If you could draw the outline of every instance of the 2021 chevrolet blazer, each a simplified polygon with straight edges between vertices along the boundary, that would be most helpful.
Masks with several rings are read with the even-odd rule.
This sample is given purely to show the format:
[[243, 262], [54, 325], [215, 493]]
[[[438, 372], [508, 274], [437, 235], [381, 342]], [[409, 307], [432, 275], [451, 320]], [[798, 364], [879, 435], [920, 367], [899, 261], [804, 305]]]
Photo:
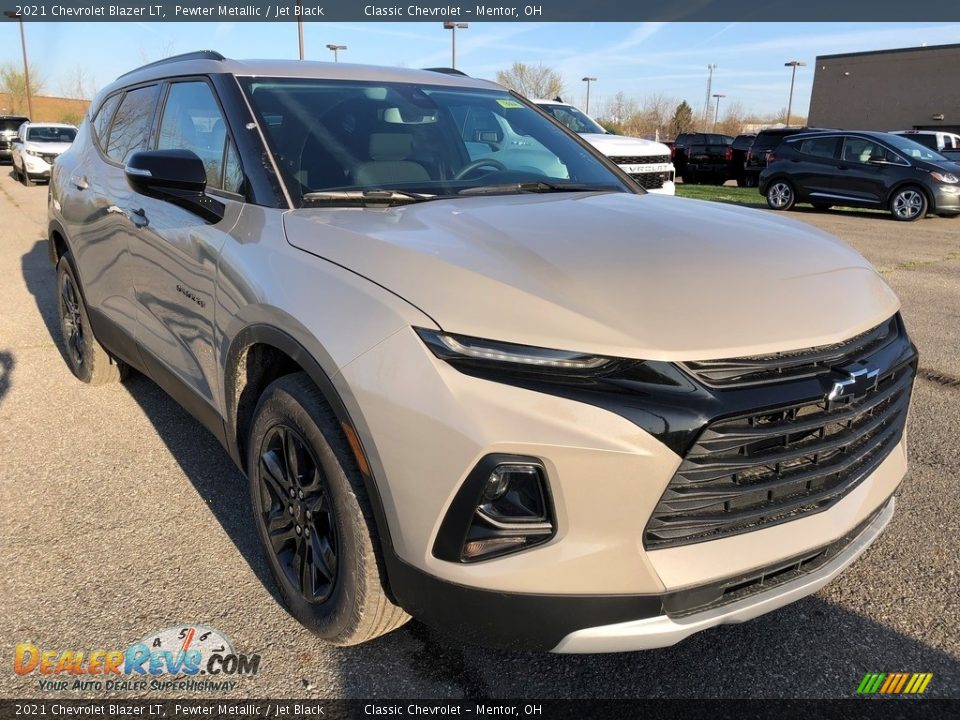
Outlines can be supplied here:
[[408, 615], [477, 643], [583, 653], [667, 646], [700, 629], [754, 617], [819, 589], [863, 552], [889, 521], [906, 464], [904, 429], [917, 360], [892, 291], [860, 255], [822, 231], [766, 213], [648, 194], [587, 143], [522, 98], [490, 82], [436, 72], [303, 62], [233, 61], [207, 50], [162, 61], [126, 74], [96, 97], [72, 147], [54, 165], [49, 204], [50, 254], [57, 266], [62, 336], [74, 375], [93, 384], [116, 380], [131, 366], [153, 378], [216, 436], [248, 478], [257, 531], [289, 612], [325, 639], [346, 646], [403, 625]]

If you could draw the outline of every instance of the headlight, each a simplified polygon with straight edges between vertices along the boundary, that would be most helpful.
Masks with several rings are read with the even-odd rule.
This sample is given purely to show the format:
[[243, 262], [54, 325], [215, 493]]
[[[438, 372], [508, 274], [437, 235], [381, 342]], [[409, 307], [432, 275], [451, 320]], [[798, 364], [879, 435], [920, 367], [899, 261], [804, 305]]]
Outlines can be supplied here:
[[951, 173], [943, 173], [931, 171], [932, 178], [940, 182], [948, 184], [957, 184], [960, 180], [957, 176]]
[[613, 358], [570, 351], [549, 349], [451, 334], [420, 328], [414, 328], [421, 338], [436, 356], [456, 366], [469, 366], [537, 373], [583, 375], [593, 375], [600, 374], [622, 361]]
[[28, 155], [39, 157], [41, 157], [42, 153], [40, 151], [28, 148], [26, 148], [25, 151]]

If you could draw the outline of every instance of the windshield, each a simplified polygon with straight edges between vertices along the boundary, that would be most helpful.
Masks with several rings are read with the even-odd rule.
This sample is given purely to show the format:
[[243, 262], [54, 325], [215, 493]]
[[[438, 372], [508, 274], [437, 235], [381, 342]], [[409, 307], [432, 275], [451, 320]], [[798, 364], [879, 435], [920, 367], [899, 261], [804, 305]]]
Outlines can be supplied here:
[[568, 105], [562, 105], [544, 104], [539, 106], [546, 112], [573, 131], [578, 133], [607, 134], [606, 130], [591, 118], [576, 108]]
[[300, 202], [309, 193], [348, 190], [395, 190], [441, 197], [453, 196], [471, 188], [501, 186], [535, 183], [627, 192], [625, 184], [589, 151], [541, 115], [505, 91], [393, 83], [374, 83], [312, 79], [274, 79], [250, 78], [242, 82], [290, 191]]
[[27, 118], [23, 117], [14, 117], [12, 118], [0, 118], [0, 131], [11, 131], [16, 132], [22, 123], [27, 121]]
[[70, 127], [46, 126], [32, 126], [27, 128], [26, 140], [29, 142], [50, 143], [72, 143], [76, 136], [77, 130]]
[[889, 144], [895, 148], [902, 154], [912, 159], [930, 161], [943, 161], [947, 160], [943, 155], [914, 141], [903, 136], [888, 134], [885, 139]]

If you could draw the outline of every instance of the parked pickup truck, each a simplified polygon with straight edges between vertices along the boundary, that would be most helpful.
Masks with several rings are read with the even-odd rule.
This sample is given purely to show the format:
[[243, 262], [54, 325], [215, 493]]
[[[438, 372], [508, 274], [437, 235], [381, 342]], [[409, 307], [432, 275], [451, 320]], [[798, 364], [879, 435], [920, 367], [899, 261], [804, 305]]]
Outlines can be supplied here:
[[678, 173], [685, 184], [708, 182], [723, 183], [728, 176], [729, 149], [735, 139], [727, 135], [712, 133], [684, 133], [677, 136], [674, 149], [674, 163]]
[[649, 192], [675, 195], [675, 172], [670, 155], [670, 148], [661, 143], [645, 139], [612, 134], [587, 115], [571, 105], [555, 100], [536, 99], [532, 101], [552, 117], [583, 137], [588, 142], [615, 163], [639, 185]]
[[946, 158], [955, 162], [960, 162], [960, 135], [948, 132], [929, 130], [910, 130], [908, 131], [893, 131], [892, 134], [901, 135], [938, 152]]

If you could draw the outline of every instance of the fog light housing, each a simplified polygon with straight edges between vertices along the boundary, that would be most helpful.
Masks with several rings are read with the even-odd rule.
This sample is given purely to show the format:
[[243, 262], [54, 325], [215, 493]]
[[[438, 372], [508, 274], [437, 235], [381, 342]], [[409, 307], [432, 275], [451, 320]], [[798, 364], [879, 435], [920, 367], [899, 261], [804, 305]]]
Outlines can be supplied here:
[[434, 546], [434, 555], [441, 559], [457, 562], [472, 562], [501, 556], [544, 543], [555, 535], [555, 527], [545, 471], [542, 464], [536, 459], [497, 454], [484, 457], [469, 475], [454, 499], [442, 524]]

